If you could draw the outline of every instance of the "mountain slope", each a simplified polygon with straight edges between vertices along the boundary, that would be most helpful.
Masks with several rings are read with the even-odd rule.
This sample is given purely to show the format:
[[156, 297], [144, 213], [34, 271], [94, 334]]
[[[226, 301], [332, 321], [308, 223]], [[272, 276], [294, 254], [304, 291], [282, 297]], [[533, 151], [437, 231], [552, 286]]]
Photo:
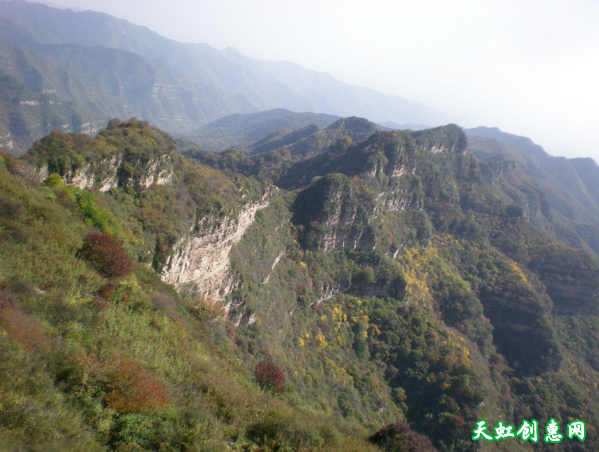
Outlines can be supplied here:
[[542, 147], [536, 144], [528, 137], [519, 136], [504, 132], [498, 128], [480, 127], [476, 128], [466, 129], [464, 131], [467, 136], [474, 136], [490, 138], [516, 147], [526, 152], [527, 155], [544, 156], [549, 156]]
[[599, 256], [599, 207], [596, 178], [599, 173], [599, 169], [596, 163], [590, 159], [570, 159], [550, 156], [540, 147], [527, 138], [514, 136], [495, 129], [478, 128], [465, 131], [470, 135], [469, 146], [474, 155], [480, 160], [488, 182], [497, 186], [506, 198], [518, 203], [524, 210], [525, 216], [535, 225], [555, 237], [573, 246], [586, 249]]
[[[461, 425], [473, 425], [474, 419], [505, 418], [505, 412], [513, 412], [515, 426], [526, 418], [545, 419], [553, 411], [562, 419], [574, 416], [568, 410], [579, 410], [579, 416], [597, 417], [597, 409], [584, 402], [592, 387], [575, 393], [580, 380], [572, 374], [574, 368], [583, 369], [587, 379], [597, 371], [595, 345], [583, 346], [583, 337], [594, 337], [597, 321], [599, 268], [590, 255], [556, 242], [530, 225], [498, 185], [485, 182], [485, 169], [468, 153], [466, 137], [456, 125], [420, 132], [378, 132], [363, 141], [333, 147], [326, 152], [288, 167], [276, 184], [285, 189], [299, 189], [290, 206], [290, 214], [273, 223], [274, 207], [267, 208], [261, 222], [251, 227], [232, 258], [243, 283], [233, 295], [231, 316], [240, 324], [239, 335], [248, 334], [249, 350], [255, 350], [255, 340], [285, 356], [288, 368], [301, 369], [295, 383], [305, 397], [316, 397], [348, 416], [358, 416], [373, 408], [360, 394], [368, 394], [383, 380], [392, 393], [379, 392], [376, 405], [392, 411], [402, 405], [403, 414], [418, 430], [427, 433], [440, 450], [478, 450], [470, 438], [471, 428], [458, 434]], [[294, 262], [293, 244], [281, 232], [287, 217], [293, 222], [306, 271], [300, 265], [293, 271], [296, 295], [289, 292], [289, 272]], [[344, 386], [343, 396], [323, 397], [323, 379], [317, 380], [318, 393], [309, 382], [321, 377], [314, 370], [324, 355], [331, 377], [325, 384]], [[571, 397], [571, 403], [560, 406], [537, 395], [557, 392], [556, 398]], [[593, 450], [594, 445], [567, 443], [563, 450]], [[466, 344], [467, 352], [441, 348], [450, 343]], [[524, 442], [503, 445], [510, 450], [529, 450]], [[272, 342], [278, 331], [285, 331], [280, 348]], [[374, 362], [385, 369], [381, 375], [368, 366]], [[435, 352], [414, 351], [410, 347], [427, 347]], [[346, 365], [358, 357], [360, 366]], [[506, 373], [498, 370], [502, 365], [512, 369]], [[272, 305], [273, 292], [279, 302]], [[489, 450], [503, 450], [498, 444]], [[443, 364], [436, 360], [449, 356]]]
[[248, 144], [260, 140], [273, 133], [282, 131], [297, 130], [312, 125], [316, 125], [320, 127], [327, 127], [339, 118], [331, 115], [308, 113], [296, 113], [283, 109], [275, 109], [251, 114], [236, 114], [223, 117], [204, 126], [198, 130], [180, 134], [181, 138], [195, 142], [203, 148], [212, 151], [220, 151], [232, 147]]
[[[4, 55], [3, 61], [7, 68], [12, 68], [11, 74], [18, 78], [36, 92], [43, 93], [38, 85], [48, 85], [50, 90], [55, 90], [57, 84], [65, 85], [58, 89], [61, 99], [79, 103], [81, 108], [103, 114], [102, 123], [112, 117], [124, 117], [137, 116], [146, 118], [170, 130], [182, 130], [192, 128], [233, 112], [250, 112], [256, 110], [239, 94], [231, 94], [213, 86], [204, 86], [187, 81], [167, 64], [156, 60], [147, 60], [134, 53], [111, 48], [94, 46], [60, 45], [62, 35], [54, 36], [53, 32], [45, 32], [39, 21], [51, 21], [48, 14], [28, 16], [33, 22], [33, 26], [28, 20], [10, 13], [12, 3], [0, 2], [0, 13], [5, 27], [0, 37], [0, 42], [20, 45], [20, 52], [28, 54], [18, 60], [13, 56]], [[16, 66], [28, 64], [26, 70]], [[51, 23], [49, 29], [57, 24]]]
[[[41, 44], [77, 44], [87, 46], [100, 46], [128, 51], [149, 59], [157, 59], [166, 63], [190, 81], [234, 93], [240, 93], [257, 109], [285, 108], [296, 111], [309, 111], [343, 116], [358, 115], [381, 121], [392, 120], [401, 123], [411, 122], [437, 124], [443, 121], [443, 115], [429, 107], [392, 96], [387, 96], [365, 88], [354, 87], [339, 81], [329, 75], [316, 73], [288, 63], [277, 63], [263, 62], [249, 58], [231, 49], [219, 51], [205, 44], [181, 44], [162, 37], [144, 27], [140, 27], [104, 14], [88, 11], [78, 13], [68, 10], [59, 10], [42, 5], [16, 1], [0, 2], [0, 8], [6, 18], [15, 18], [28, 26], [19, 28], [23, 44], [34, 42]], [[11, 42], [17, 40], [16, 35], [8, 35]], [[36, 30], [36, 34], [27, 32], [32, 28]], [[44, 40], [40, 41], [40, 34], [44, 35]]]
[[99, 129], [100, 125], [105, 123], [105, 118], [82, 108], [70, 102], [61, 101], [50, 95], [36, 93], [10, 75], [0, 75], [0, 146], [3, 150], [17, 155], [21, 154], [33, 143], [35, 139], [55, 129], [61, 130], [93, 133]]
[[417, 102], [411, 102], [397, 96], [384, 95], [371, 89], [353, 86], [339, 81], [329, 74], [312, 71], [308, 71], [296, 64], [285, 62], [265, 62], [246, 57], [235, 49], [230, 48], [223, 51], [227, 59], [253, 71], [263, 71], [266, 77], [272, 78], [276, 82], [283, 84], [301, 100], [300, 104], [280, 105], [295, 111], [307, 111], [321, 112], [341, 116], [362, 116], [376, 122], [391, 120], [401, 123], [411, 122], [432, 125], [443, 123], [446, 119], [444, 114], [425, 105]]
[[61, 101], [76, 104], [81, 108], [102, 118], [104, 122], [115, 116], [130, 116], [138, 114], [137, 110], [127, 102], [100, 90], [94, 88], [59, 64], [35, 51], [19, 45], [11, 46], [0, 44], [0, 61], [1, 65], [0, 72], [14, 77], [19, 80], [31, 90], [36, 93], [49, 95]]
[[[160, 250], [174, 234], [184, 234], [190, 224], [220, 212], [234, 220], [263, 195], [259, 186], [251, 181], [226, 176], [173, 155], [171, 138], [141, 122], [113, 123], [97, 138], [57, 133], [42, 139], [24, 161], [5, 156], [0, 157], [0, 307], [0, 448], [4, 450], [93, 451], [134, 450], [265, 450], [309, 448], [313, 450], [376, 451], [364, 438], [368, 432], [357, 423], [309, 413], [273, 388], [255, 381], [251, 369], [238, 363], [229, 340], [224, 343], [214, 336], [228, 335], [222, 309], [207, 304], [194, 295], [183, 298], [147, 265], [136, 262], [141, 255], [158, 253], [155, 265], [161, 267]], [[113, 194], [66, 185], [55, 172], [44, 186], [38, 183], [31, 164], [63, 173], [69, 182], [98, 189], [109, 179]], [[165, 179], [152, 177], [164, 170], [171, 175]], [[175, 216], [164, 217], [163, 208]], [[116, 178], [108, 173], [118, 167]], [[180, 196], [179, 202], [163, 202]]]
[[246, 146], [248, 154], [252, 155], [266, 153], [264, 152], [287, 150], [295, 160], [299, 160], [324, 152], [334, 143], [344, 137], [350, 140], [360, 141], [375, 133], [378, 129], [377, 125], [363, 118], [351, 117], [349, 118], [342, 118], [337, 120], [323, 129], [311, 127], [301, 129], [293, 133], [278, 133], [267, 137], [255, 143]]
[[[363, 118], [352, 117], [339, 119], [323, 129], [313, 124], [295, 131], [279, 130], [253, 143], [220, 152], [212, 152], [206, 151], [193, 142], [186, 140], [177, 140], [177, 147], [182, 154], [188, 157], [193, 158], [207, 165], [226, 171], [238, 172], [248, 176], [269, 179], [281, 184], [281, 178], [292, 165], [315, 155], [321, 154], [330, 149], [345, 149], [355, 141], [361, 141], [373, 134], [379, 129], [377, 125]], [[272, 125], [274, 121], [268, 121], [241, 130], [257, 131], [261, 134]], [[313, 122], [313, 114], [292, 114], [292, 121], [299, 117], [300, 121], [308, 118], [308, 122]], [[275, 120], [273, 124], [278, 124], [280, 120]], [[281, 119], [286, 120], [287, 115]], [[226, 136], [231, 136], [228, 131]]]
[[[69, 72], [75, 74], [91, 87], [127, 102], [139, 111], [136, 115], [149, 120], [161, 127], [173, 131], [177, 131], [189, 129], [223, 116], [233, 111], [246, 112], [254, 111], [253, 107], [245, 101], [242, 96], [228, 93], [213, 87], [190, 83], [162, 61], [144, 59], [133, 53], [102, 47], [88, 47], [72, 45], [36, 46], [37, 51], [53, 60]], [[129, 117], [121, 115], [112, 115], [119, 117]]]

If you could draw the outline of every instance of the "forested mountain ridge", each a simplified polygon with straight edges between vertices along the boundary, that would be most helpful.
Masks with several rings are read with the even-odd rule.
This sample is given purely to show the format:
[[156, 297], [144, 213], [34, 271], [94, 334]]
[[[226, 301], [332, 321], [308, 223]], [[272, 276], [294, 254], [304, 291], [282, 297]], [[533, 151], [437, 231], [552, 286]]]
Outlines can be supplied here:
[[[560, 423], [564, 441], [550, 446], [557, 451], [594, 451], [598, 448], [599, 395], [595, 387], [599, 370], [599, 266], [590, 254], [555, 240], [528, 221], [525, 210], [505, 195], [497, 173], [490, 181], [483, 165], [471, 154], [464, 131], [453, 125], [418, 132], [378, 131], [351, 139], [347, 134], [368, 130], [368, 122], [350, 117], [332, 128], [343, 132], [329, 147], [298, 161], [270, 159], [270, 173], [258, 172], [259, 179], [231, 171], [230, 159], [225, 173], [178, 154], [172, 138], [142, 121], [113, 121], [96, 137], [56, 132], [38, 141], [21, 160], [4, 154], [0, 163], [0, 356], [0, 444], [7, 448], [59, 450], [308, 450], [535, 451], [547, 447], [517, 438], [481, 443], [471, 439], [478, 420], [487, 419], [490, 434], [499, 421], [519, 427], [524, 420], [538, 419], [540, 437], [552, 417]], [[586, 421], [586, 440], [565, 437], [566, 424], [578, 419]]]
[[534, 225], [556, 238], [577, 248], [583, 248], [599, 257], [599, 205], [598, 190], [599, 167], [595, 161], [591, 159], [556, 157], [550, 155], [528, 138], [508, 134], [497, 129], [478, 128], [467, 130], [470, 150], [479, 160], [485, 179], [499, 191], [506, 200], [511, 200], [523, 207], [525, 217]]
[[[599, 168], [592, 159], [572, 159], [551, 156], [529, 138], [503, 132], [496, 128], [465, 129], [470, 151], [477, 159], [486, 182], [494, 186], [506, 203], [514, 202], [522, 207], [524, 216], [536, 226], [553, 237], [577, 248], [582, 248], [599, 257], [599, 232], [597, 225], [599, 210], [597, 197]], [[225, 117], [204, 129], [206, 138], [195, 136], [190, 138], [201, 146], [185, 140], [176, 140], [181, 152], [216, 168], [261, 177], [267, 177], [284, 184], [281, 178], [290, 166], [308, 157], [323, 153], [333, 144], [342, 147], [363, 139], [384, 128], [360, 118], [343, 118], [323, 129], [314, 125], [294, 130], [280, 129], [251, 143], [252, 134], [260, 136], [291, 118], [287, 124], [300, 124], [308, 122], [313, 118], [311, 114], [290, 113], [285, 111], [273, 110], [254, 114]], [[209, 142], [209, 130], [218, 130], [218, 141], [238, 140], [245, 143], [219, 153], [203, 151], [200, 143]], [[321, 156], [319, 161], [301, 163], [301, 165], [320, 165], [329, 156]], [[352, 142], [334, 142], [342, 137]], [[241, 132], [235, 129], [238, 120]], [[223, 123], [232, 127], [220, 127]], [[306, 172], [299, 172], [306, 178]]]
[[[334, 147], [344, 147], [368, 137], [378, 130], [379, 126], [363, 118], [354, 117], [337, 119], [332, 121], [328, 117], [320, 119], [331, 124], [324, 128], [314, 124], [295, 130], [278, 130], [254, 142], [249, 142], [221, 152], [212, 152], [204, 150], [194, 142], [183, 139], [176, 140], [178, 150], [184, 155], [221, 170], [237, 172], [250, 176], [278, 181], [293, 164], [313, 156], [321, 154]], [[242, 136], [249, 137], [245, 132], [259, 132], [261, 136], [265, 129], [270, 130], [274, 124], [284, 123], [288, 124], [312, 122], [313, 115], [308, 113], [295, 113], [243, 128], [240, 134], [225, 128], [218, 128], [214, 130], [225, 131], [225, 135], [221, 136], [221, 140], [235, 139]], [[253, 118], [271, 111], [247, 116]]]
[[[329, 75], [303, 69], [298, 65], [282, 62], [264, 62], [250, 58], [233, 49], [217, 50], [206, 44], [183, 44], [163, 37], [148, 29], [101, 13], [89, 11], [77, 12], [53, 8], [46, 5], [18, 0], [0, 1], [0, 43], [23, 46], [52, 60], [68, 73], [102, 95], [118, 97], [123, 105], [132, 105], [140, 117], [170, 131], [194, 130], [221, 117], [236, 113], [248, 113], [276, 108], [343, 116], [358, 114], [373, 120], [422, 123], [436, 125], [443, 121], [443, 114], [430, 107], [398, 97], [384, 95], [370, 89], [355, 87], [337, 80]], [[123, 117], [119, 111], [112, 110], [110, 117]], [[27, 148], [20, 147], [14, 151], [22, 154]], [[43, 135], [33, 134], [35, 140]]]
[[181, 138], [194, 142], [204, 149], [211, 151], [220, 151], [232, 148], [242, 148], [248, 145], [264, 140], [268, 140], [273, 136], [281, 136], [309, 126], [316, 126], [320, 128], [326, 128], [340, 118], [331, 115], [308, 113], [296, 113], [283, 109], [274, 109], [251, 114], [240, 114], [228, 115], [210, 123], [197, 130], [179, 134]]
[[139, 111], [129, 104], [111, 95], [94, 90], [51, 60], [23, 46], [0, 44], [0, 68], [2, 96], [0, 103], [0, 145], [8, 152], [19, 154], [26, 150], [35, 140], [55, 129], [87, 133], [97, 133], [114, 115], [126, 117], [138, 115]]

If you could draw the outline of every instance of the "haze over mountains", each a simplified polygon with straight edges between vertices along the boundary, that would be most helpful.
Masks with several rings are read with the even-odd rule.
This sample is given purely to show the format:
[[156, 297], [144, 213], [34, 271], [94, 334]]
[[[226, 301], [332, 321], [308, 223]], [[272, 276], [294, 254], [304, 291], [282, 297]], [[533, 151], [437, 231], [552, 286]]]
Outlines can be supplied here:
[[[137, 116], [169, 131], [182, 131], [196, 128], [232, 113], [248, 113], [277, 108], [342, 116], [358, 115], [377, 121], [437, 125], [445, 121], [443, 114], [425, 105], [340, 82], [329, 75], [306, 70], [295, 64], [283, 62], [264, 62], [247, 57], [234, 49], [216, 50], [206, 44], [183, 44], [162, 37], [146, 28], [97, 12], [76, 12], [18, 0], [0, 2], [0, 43], [4, 44], [0, 72], [13, 77], [11, 83], [19, 82], [19, 93], [26, 89], [36, 94], [47, 96], [47, 102], [34, 105], [15, 94], [2, 101], [2, 111], [11, 111], [10, 118], [2, 121], [0, 144], [16, 153], [23, 153], [32, 140], [41, 136], [40, 132], [24, 132], [22, 128], [39, 129], [46, 133], [55, 128], [67, 131], [97, 131], [110, 117]], [[42, 106], [51, 102], [68, 102], [57, 112]]]

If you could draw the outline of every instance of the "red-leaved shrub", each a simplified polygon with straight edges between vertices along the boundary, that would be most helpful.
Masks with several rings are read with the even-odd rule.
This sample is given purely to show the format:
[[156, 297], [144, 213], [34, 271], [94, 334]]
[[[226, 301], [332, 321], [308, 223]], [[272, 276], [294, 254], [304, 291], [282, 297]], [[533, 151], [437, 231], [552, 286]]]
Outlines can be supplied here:
[[378, 446], [384, 451], [393, 452], [437, 452], [437, 449], [434, 447], [429, 438], [412, 430], [409, 425], [400, 422], [385, 426], [369, 438], [370, 442]]
[[114, 291], [115, 287], [113, 284], [106, 284], [99, 288], [98, 293], [100, 296], [106, 299], [111, 297], [114, 295]]
[[85, 237], [83, 245], [79, 252], [79, 256], [90, 263], [98, 272], [107, 277], [112, 278], [124, 276], [130, 273], [132, 269], [132, 262], [130, 257], [122, 247], [121, 242], [114, 237], [106, 234], [96, 233], [90, 233]]
[[108, 384], [108, 392], [105, 397], [105, 401], [114, 409], [120, 413], [144, 412], [150, 409], [160, 409], [169, 403], [170, 399], [170, 395], [165, 385], [153, 378], [151, 373], [138, 362], [133, 360], [120, 360], [109, 364], [110, 369], [107, 376]]
[[17, 302], [16, 300], [11, 293], [5, 290], [0, 290], [0, 311], [5, 308], [13, 308], [17, 307]]
[[91, 353], [86, 354], [76, 354], [69, 359], [75, 366], [68, 378], [71, 385], [78, 386], [77, 391], [88, 391], [94, 394], [104, 392], [103, 398], [107, 405], [119, 414], [138, 413], [145, 413], [163, 408], [172, 402], [172, 397], [166, 386], [155, 378], [153, 373], [139, 362], [135, 360], [122, 359], [117, 356], [110, 358], [103, 358]]
[[280, 393], [284, 392], [285, 386], [285, 376], [278, 366], [268, 360], [265, 359], [256, 365], [255, 372], [255, 377], [260, 386], [264, 389], [272, 390]]
[[40, 350], [47, 350], [50, 343], [50, 338], [45, 332], [43, 326], [39, 320], [23, 311], [13, 296], [8, 291], [0, 290], [0, 324], [7, 332], [11, 338], [23, 346], [27, 351]]

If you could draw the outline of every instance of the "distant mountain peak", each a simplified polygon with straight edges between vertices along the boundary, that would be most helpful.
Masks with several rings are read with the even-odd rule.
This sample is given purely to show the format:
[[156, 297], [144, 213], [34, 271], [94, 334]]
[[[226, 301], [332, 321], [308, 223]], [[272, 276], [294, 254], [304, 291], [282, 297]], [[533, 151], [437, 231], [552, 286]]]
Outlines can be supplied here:
[[530, 138], [516, 135], [505, 132], [497, 127], [478, 127], [464, 130], [467, 136], [476, 136], [495, 139], [497, 141], [515, 146], [526, 152], [529, 155], [534, 155], [545, 156], [550, 155], [540, 146], [533, 142]]
[[340, 119], [327, 127], [327, 130], [336, 130], [345, 129], [360, 133], [368, 132], [375, 133], [378, 129], [376, 124], [364, 118], [354, 116], [352, 117], [344, 118]]
[[[99, 95], [114, 96], [138, 111], [124, 116], [115, 110], [108, 117], [127, 117], [132, 115], [151, 122], [170, 132], [180, 133], [186, 130], [195, 130], [217, 119], [231, 115], [267, 111], [274, 116], [296, 112], [310, 112], [314, 115], [322, 115], [315, 124], [326, 128], [327, 115], [334, 120], [340, 117], [359, 116], [370, 120], [437, 125], [443, 122], [443, 114], [432, 108], [397, 96], [389, 96], [368, 88], [356, 87], [336, 79], [332, 75], [305, 69], [296, 63], [263, 61], [245, 55], [233, 46], [220, 51], [207, 44], [185, 44], [163, 37], [148, 28], [100, 12], [59, 9], [44, 4], [14, 0], [0, 2], [0, 44], [19, 44], [52, 60]], [[68, 52], [57, 47], [66, 45], [77, 46], [91, 51]], [[373, 129], [364, 119], [363, 124], [350, 122], [342, 127]], [[272, 128], [261, 138], [277, 129]], [[32, 139], [40, 138], [35, 132]]]

